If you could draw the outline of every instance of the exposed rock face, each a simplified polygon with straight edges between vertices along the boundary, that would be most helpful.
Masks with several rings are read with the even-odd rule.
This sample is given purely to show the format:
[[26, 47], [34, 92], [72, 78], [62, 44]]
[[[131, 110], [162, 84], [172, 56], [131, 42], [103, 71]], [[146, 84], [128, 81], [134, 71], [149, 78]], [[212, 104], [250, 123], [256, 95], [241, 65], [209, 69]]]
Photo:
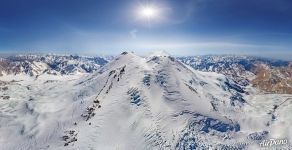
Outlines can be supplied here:
[[264, 92], [272, 93], [285, 94], [292, 94], [292, 62], [280, 60], [267, 59], [263, 58], [247, 56], [196, 56], [194, 57], [179, 57], [178, 59], [184, 63], [193, 67], [194, 69], [203, 71], [220, 73], [230, 77], [237, 83], [242, 86], [246, 86], [250, 84], [255, 87]]
[[286, 66], [288, 67], [271, 67], [267, 66], [265, 67], [261, 65], [257, 65], [254, 69], [255, 73], [255, 77], [251, 82], [253, 86], [257, 87], [262, 90], [266, 92], [272, 93], [287, 94], [292, 94], [292, 67]]

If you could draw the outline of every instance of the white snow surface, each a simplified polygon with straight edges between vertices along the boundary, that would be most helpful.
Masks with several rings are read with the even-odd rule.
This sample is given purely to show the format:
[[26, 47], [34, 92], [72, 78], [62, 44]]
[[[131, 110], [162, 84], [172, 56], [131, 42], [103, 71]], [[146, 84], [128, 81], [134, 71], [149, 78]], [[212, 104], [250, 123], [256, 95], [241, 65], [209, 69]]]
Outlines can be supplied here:
[[[268, 133], [261, 138], [272, 138], [292, 140], [292, 120], [290, 116], [292, 110], [291, 95], [268, 94], [260, 95], [251, 87], [246, 89], [251, 94], [241, 93], [246, 102], [237, 101], [232, 106], [230, 98], [238, 92], [225, 85], [230, 81], [224, 75], [211, 72], [203, 72], [194, 70], [168, 55], [154, 55], [144, 58], [128, 53], [117, 57], [94, 73], [88, 75], [80, 74], [63, 76], [43, 75], [37, 78], [20, 75], [9, 75], [0, 77], [0, 92], [2, 96], [0, 100], [0, 150], [34, 150], [45, 149], [116, 150], [132, 150], [143, 149], [147, 150], [166, 149], [219, 149], [237, 147], [242, 143], [253, 143], [241, 148], [248, 149], [258, 148], [258, 144], [248, 137], [257, 133]], [[89, 114], [88, 107], [93, 109]], [[9, 100], [3, 97], [9, 95]], [[63, 140], [66, 135], [68, 139]], [[274, 110], [275, 105], [279, 106]], [[290, 145], [285, 145], [288, 149]], [[273, 114], [275, 118], [271, 119]]]

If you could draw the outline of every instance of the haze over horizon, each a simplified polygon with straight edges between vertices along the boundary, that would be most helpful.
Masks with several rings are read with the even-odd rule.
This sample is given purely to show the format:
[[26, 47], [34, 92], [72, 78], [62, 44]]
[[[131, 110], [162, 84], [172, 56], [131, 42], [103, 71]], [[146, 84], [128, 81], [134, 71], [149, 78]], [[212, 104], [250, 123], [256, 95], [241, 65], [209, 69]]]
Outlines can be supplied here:
[[165, 50], [174, 55], [193, 55], [216, 54], [242, 54], [257, 55], [278, 58], [291, 59], [292, 53], [292, 9], [292, 2], [288, 0], [260, 0], [256, 1], [248, 0], [244, 1], [238, 0], [187, 0], [183, 1], [177, 0], [170, 1], [164, 0], [148, 0], [98, 1], [90, 0], [86, 1], [70, 0], [59, 1], [55, 0], [43, 0], [39, 1], [35, 0], [20, 1], [14, 0], [2, 0], [0, 6], [0, 53], [48, 53], [93, 54], [116, 54], [122, 51], [134, 51], [139, 54], [145, 54], [157, 50]]

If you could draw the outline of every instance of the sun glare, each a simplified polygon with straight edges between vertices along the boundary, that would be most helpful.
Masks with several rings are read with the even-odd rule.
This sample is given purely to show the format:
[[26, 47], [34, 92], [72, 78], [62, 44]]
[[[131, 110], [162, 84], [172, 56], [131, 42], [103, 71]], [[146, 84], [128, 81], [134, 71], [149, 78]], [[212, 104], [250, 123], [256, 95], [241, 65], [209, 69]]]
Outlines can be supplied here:
[[156, 17], [157, 17], [158, 13], [158, 11], [155, 7], [147, 6], [146, 7], [142, 7], [140, 11], [140, 16], [148, 19], [152, 19]]

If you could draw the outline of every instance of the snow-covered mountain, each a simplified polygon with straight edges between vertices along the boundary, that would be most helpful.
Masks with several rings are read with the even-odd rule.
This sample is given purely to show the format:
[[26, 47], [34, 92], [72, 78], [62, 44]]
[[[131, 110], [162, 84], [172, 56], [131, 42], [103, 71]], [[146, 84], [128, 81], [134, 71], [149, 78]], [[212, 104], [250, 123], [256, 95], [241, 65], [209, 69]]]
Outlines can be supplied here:
[[258, 57], [250, 56], [245, 56], [223, 55], [204, 55], [202, 56], [196, 56], [178, 57], [177, 59], [186, 64], [191, 66], [195, 69], [207, 72], [215, 72], [226, 75], [231, 78], [237, 83], [243, 86], [246, 86], [250, 84], [265, 92], [273, 93], [288, 94], [292, 94], [292, 78], [291, 80], [292, 72], [292, 62], [281, 60], [270, 59]]
[[[141, 57], [125, 52], [100, 68], [94, 73], [74, 78], [67, 76], [55, 76], [43, 75], [36, 79], [28, 77], [18, 78], [10, 78], [1, 77], [0, 90], [2, 96], [0, 100], [0, 149], [6, 150], [15, 149], [89, 149], [115, 149], [128, 150], [145, 149], [149, 150], [164, 149], [176, 150], [193, 149], [258, 149], [262, 140], [271, 138], [292, 140], [291, 119], [289, 115], [292, 109], [291, 100], [291, 95], [283, 94], [259, 94], [255, 88], [250, 86], [243, 86], [233, 81], [230, 77], [213, 72], [202, 72], [185, 65], [176, 59], [166, 54], [153, 55], [148, 57]], [[285, 144], [283, 148], [292, 148], [290, 144]]]
[[38, 76], [43, 74], [60, 75], [64, 75], [82, 73], [91, 73], [95, 71], [102, 66], [108, 62], [108, 58], [98, 57], [91, 57], [79, 56], [67, 55], [69, 56], [63, 55], [19, 55], [15, 56], [11, 56], [0, 60], [0, 76], [7, 75], [12, 75], [23, 74], [31, 76]]

